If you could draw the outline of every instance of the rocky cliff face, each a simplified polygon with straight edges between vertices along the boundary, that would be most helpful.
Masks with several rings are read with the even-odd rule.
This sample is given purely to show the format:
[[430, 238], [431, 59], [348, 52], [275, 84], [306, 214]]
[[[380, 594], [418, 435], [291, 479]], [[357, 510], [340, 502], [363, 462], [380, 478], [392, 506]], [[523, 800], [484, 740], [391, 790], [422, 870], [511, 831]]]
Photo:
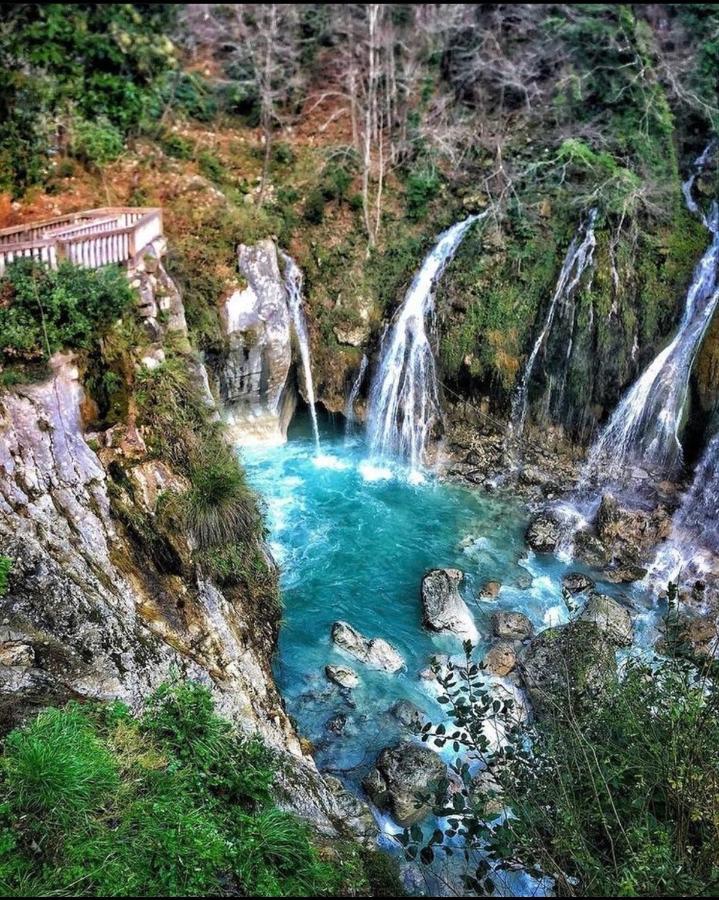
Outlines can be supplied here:
[[[236, 588], [221, 590], [193, 563], [191, 536], [163, 525], [157, 505], [163, 491], [185, 488], [182, 478], [165, 462], [148, 454], [141, 431], [134, 423], [131, 399], [128, 420], [103, 431], [86, 434], [83, 416], [91, 407], [81, 382], [81, 367], [71, 355], [57, 356], [52, 360], [53, 377], [43, 383], [23, 386], [0, 393], [0, 552], [13, 561], [6, 594], [0, 600], [0, 728], [8, 729], [43, 706], [70, 700], [121, 700], [137, 709], [151, 691], [175, 672], [200, 681], [211, 687], [220, 710], [250, 732], [257, 732], [282, 755], [280, 801], [329, 834], [344, 828], [340, 805], [349, 802], [340, 788], [330, 791], [303, 750], [272, 680], [271, 663], [278, 627], [276, 606]], [[161, 297], [171, 296], [173, 331], [185, 334], [181, 299], [156, 258], [148, 270], [129, 274], [140, 281], [140, 315], [150, 320], [151, 350], [143, 350], [145, 367], [155, 365], [163, 358], [162, 344], [169, 324], [150, 314]], [[355, 827], [369, 836], [373, 826], [360, 809]], [[201, 386], [205, 383], [202, 372], [194, 372]]]
[[241, 245], [238, 250], [239, 271], [248, 283], [245, 288], [234, 291], [221, 306], [221, 320], [228, 341], [224, 352], [209, 354], [207, 362], [216, 387], [223, 415], [229, 426], [232, 437], [238, 443], [284, 440], [296, 401], [292, 372], [292, 349], [290, 316], [286, 288], [279, 266], [276, 246], [272, 240], [266, 239], [253, 246]]

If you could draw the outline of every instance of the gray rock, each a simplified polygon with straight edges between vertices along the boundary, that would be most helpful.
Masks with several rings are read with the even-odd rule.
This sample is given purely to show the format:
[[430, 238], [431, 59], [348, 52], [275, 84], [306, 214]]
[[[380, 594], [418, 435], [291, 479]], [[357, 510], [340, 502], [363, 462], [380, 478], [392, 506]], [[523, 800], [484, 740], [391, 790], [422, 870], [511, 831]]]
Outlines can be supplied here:
[[436, 632], [455, 634], [465, 640], [478, 641], [478, 632], [471, 614], [459, 591], [458, 586], [464, 578], [462, 571], [455, 569], [432, 569], [423, 577], [421, 591], [423, 614], [423, 624], [429, 629]]
[[605, 594], [593, 593], [589, 598], [578, 618], [582, 621], [591, 622], [601, 630], [611, 642], [619, 646], [627, 646], [631, 644], [633, 636], [633, 631], [631, 619], [629, 612], [615, 600]]
[[420, 709], [410, 701], [405, 699], [401, 699], [394, 704], [390, 711], [394, 718], [398, 720], [401, 724], [410, 729], [416, 730], [422, 726], [426, 720], [426, 718]]
[[419, 801], [419, 795], [429, 791], [447, 775], [447, 767], [440, 757], [430, 749], [418, 744], [405, 742], [381, 751], [373, 769], [362, 782], [365, 790], [372, 801], [379, 809], [387, 811], [398, 824], [404, 827], [417, 823], [426, 817], [432, 809], [429, 803]]
[[332, 733], [338, 735], [343, 733], [347, 724], [347, 715], [343, 713], [338, 713], [330, 718], [325, 724], [325, 728]]
[[615, 680], [617, 672], [615, 651], [614, 647], [594, 624], [584, 621], [573, 621], [566, 625], [546, 629], [533, 639], [521, 662], [520, 672], [536, 715], [540, 718], [565, 709], [568, 703], [580, 703], [591, 702]]
[[355, 687], [359, 684], [359, 678], [356, 672], [349, 667], [333, 665], [329, 665], [325, 667], [326, 678], [343, 688], [347, 689], [351, 689]]
[[556, 548], [561, 535], [560, 524], [557, 519], [548, 513], [543, 512], [535, 515], [531, 520], [527, 529], [526, 536], [527, 543], [535, 552], [544, 553], [552, 553]]
[[347, 653], [371, 668], [389, 672], [396, 672], [405, 667], [404, 660], [397, 650], [385, 640], [380, 638], [368, 639], [346, 622], [338, 621], [333, 624], [331, 632], [331, 638], [335, 646]]
[[492, 614], [492, 626], [493, 634], [499, 638], [514, 640], [524, 640], [532, 636], [533, 630], [532, 623], [526, 615], [520, 612], [512, 611], [498, 611]]
[[562, 579], [562, 586], [573, 595], [578, 594], [594, 588], [595, 584], [592, 579], [588, 576], [580, 572], [569, 572], [564, 575]]
[[330, 775], [324, 775], [323, 780], [335, 802], [347, 831], [354, 837], [359, 838], [360, 842], [369, 847], [374, 848], [380, 832], [373, 815], [368, 806], [347, 790], [339, 779]]

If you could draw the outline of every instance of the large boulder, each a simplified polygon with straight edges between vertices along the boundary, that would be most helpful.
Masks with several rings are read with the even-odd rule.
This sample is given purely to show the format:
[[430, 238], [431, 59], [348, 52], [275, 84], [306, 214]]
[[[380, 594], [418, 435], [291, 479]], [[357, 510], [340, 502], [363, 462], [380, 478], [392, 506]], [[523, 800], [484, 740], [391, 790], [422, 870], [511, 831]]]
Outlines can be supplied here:
[[424, 626], [433, 631], [455, 634], [465, 640], [471, 640], [474, 644], [478, 641], [479, 635], [472, 616], [459, 591], [459, 585], [463, 579], [463, 573], [456, 569], [432, 569], [423, 577], [421, 591]]
[[338, 621], [333, 624], [331, 634], [332, 642], [339, 648], [371, 668], [389, 672], [397, 672], [405, 666], [405, 661], [396, 649], [384, 639], [378, 638], [368, 639], [346, 622]]
[[533, 630], [532, 623], [526, 615], [520, 612], [512, 611], [497, 611], [491, 616], [493, 635], [501, 639], [516, 640], [525, 640], [532, 636]]
[[504, 677], [508, 675], [516, 669], [518, 661], [516, 649], [510, 641], [503, 640], [497, 642], [488, 650], [483, 659], [482, 664], [486, 671], [490, 674], [500, 677]]
[[425, 716], [419, 708], [413, 703], [406, 699], [400, 699], [392, 706], [390, 711], [393, 717], [403, 726], [413, 731], [418, 731], [427, 720]]
[[633, 635], [632, 621], [629, 612], [615, 600], [605, 594], [593, 593], [589, 598], [578, 618], [579, 620], [592, 623], [603, 632], [607, 639], [618, 646], [627, 646], [631, 644]]
[[637, 566], [654, 546], [669, 536], [671, 529], [671, 518], [662, 505], [651, 511], [622, 508], [614, 496], [606, 493], [602, 498], [596, 516], [595, 525], [597, 536], [606, 549], [606, 555], [613, 568], [625, 570], [619, 580], [637, 580], [626, 575], [633, 569], [637, 577], [643, 577]]
[[356, 672], [352, 669], [345, 666], [329, 665], [325, 667], [326, 678], [341, 687], [347, 689], [351, 689], [355, 687], [359, 684], [359, 678]]
[[564, 711], [571, 704], [590, 702], [607, 690], [616, 678], [617, 673], [615, 648], [601, 631], [593, 623], [585, 621], [573, 621], [568, 624], [546, 629], [533, 639], [521, 663], [520, 669], [523, 680], [537, 717]]
[[553, 553], [558, 544], [561, 536], [561, 525], [555, 517], [545, 511], [537, 514], [531, 519], [526, 532], [526, 542], [530, 548], [539, 553]]
[[594, 581], [588, 576], [580, 572], [573, 571], [565, 574], [562, 579], [562, 585], [564, 589], [568, 591], [571, 595], [575, 595], [593, 589], [595, 585]]
[[421, 796], [432, 792], [434, 787], [441, 784], [447, 775], [447, 767], [440, 757], [430, 749], [419, 744], [405, 742], [381, 751], [373, 768], [362, 783], [366, 793], [378, 808], [389, 813], [397, 824], [404, 827], [410, 826], [424, 819], [432, 809], [430, 803], [421, 800]]

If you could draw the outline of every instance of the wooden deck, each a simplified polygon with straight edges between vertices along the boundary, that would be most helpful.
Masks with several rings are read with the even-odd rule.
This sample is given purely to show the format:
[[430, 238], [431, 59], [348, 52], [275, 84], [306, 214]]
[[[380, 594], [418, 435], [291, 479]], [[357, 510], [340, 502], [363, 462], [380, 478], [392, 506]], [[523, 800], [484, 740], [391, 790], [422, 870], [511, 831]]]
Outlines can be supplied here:
[[141, 208], [109, 207], [84, 211], [56, 218], [0, 230], [0, 275], [4, 272], [6, 266], [18, 258], [38, 259], [54, 269], [62, 259], [87, 268], [97, 268], [111, 264], [130, 265], [146, 246], [163, 234], [162, 212], [161, 208]]

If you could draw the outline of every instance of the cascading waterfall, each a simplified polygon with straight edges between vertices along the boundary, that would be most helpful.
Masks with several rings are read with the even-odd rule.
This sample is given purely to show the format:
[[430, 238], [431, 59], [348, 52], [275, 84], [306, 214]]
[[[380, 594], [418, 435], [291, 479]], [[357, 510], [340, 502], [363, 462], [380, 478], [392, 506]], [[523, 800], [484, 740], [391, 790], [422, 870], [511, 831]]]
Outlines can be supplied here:
[[[719, 300], [717, 269], [719, 262], [719, 209], [714, 201], [708, 215], [702, 218], [712, 236], [711, 242], [695, 270], [687, 295], [683, 316], [674, 338], [655, 358], [618, 405], [590, 452], [585, 477], [599, 476], [617, 482], [625, 481], [634, 464], [664, 475], [677, 475], [684, 460], [679, 435], [683, 419], [693, 361]], [[684, 190], [690, 210], [699, 210], [690, 193], [696, 174], [696, 170], [685, 183]], [[694, 165], [699, 170], [707, 160], [706, 150]]]
[[[571, 243], [564, 260], [544, 324], [536, 340], [525, 367], [521, 381], [512, 401], [511, 416], [508, 434], [508, 446], [521, 440], [528, 412], [528, 390], [538, 356], [548, 337], [558, 308], [573, 303], [574, 294], [585, 271], [591, 266], [596, 242], [594, 231], [597, 209], [591, 209], [586, 220], [581, 226]], [[570, 341], [568, 357], [572, 351]], [[572, 325], [574, 315], [572, 306]]]
[[283, 252], [282, 257], [285, 269], [285, 283], [288, 294], [288, 303], [292, 321], [299, 347], [303, 370], [306, 394], [311, 418], [315, 443], [318, 453], [320, 448], [320, 439], [315, 404], [315, 398], [311, 367], [309, 344], [306, 322], [302, 306], [303, 298], [303, 274], [292, 258]]
[[346, 430], [349, 434], [355, 426], [356, 419], [354, 407], [367, 370], [368, 360], [366, 354], [363, 354], [358, 371], [357, 375], [353, 383], [346, 402], [345, 409]]
[[379, 367], [371, 388], [368, 418], [368, 431], [371, 450], [376, 455], [398, 454], [408, 459], [414, 470], [422, 465], [426, 443], [433, 424], [441, 417], [434, 356], [427, 331], [427, 322], [434, 314], [434, 288], [470, 227], [488, 213], [470, 216], [443, 232], [415, 276], [383, 345]]

